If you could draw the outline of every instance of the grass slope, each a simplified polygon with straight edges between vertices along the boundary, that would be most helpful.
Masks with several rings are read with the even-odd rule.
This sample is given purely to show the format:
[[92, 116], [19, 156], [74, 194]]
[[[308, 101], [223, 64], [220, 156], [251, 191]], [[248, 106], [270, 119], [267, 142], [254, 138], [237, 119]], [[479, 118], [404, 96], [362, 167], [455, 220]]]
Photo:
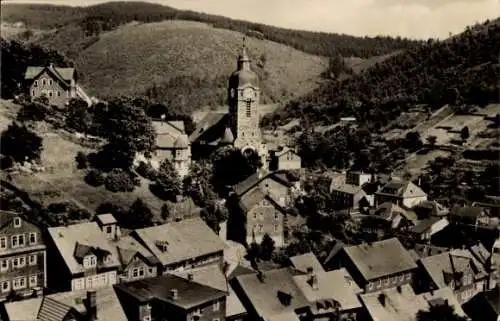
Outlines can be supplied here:
[[[215, 105], [225, 103], [227, 78], [236, 68], [236, 58], [242, 42], [243, 34], [223, 29], [213, 28], [206, 24], [186, 21], [163, 21], [165, 22], [141, 24], [133, 23], [121, 27], [116, 30], [101, 34], [98, 40], [75, 53], [75, 46], [83, 46], [68, 39], [80, 37], [78, 29], [64, 29], [39, 43], [70, 53], [78, 69], [83, 76], [81, 80], [85, 88], [96, 96], [139, 95], [144, 93], [154, 85], [162, 87], [159, 98], [173, 106], [180, 104], [187, 108], [198, 103], [202, 108], [204, 101], [196, 101], [197, 96], [217, 94], [217, 98], [211, 102]], [[276, 102], [300, 96], [315, 88], [327, 63], [326, 59], [304, 53], [289, 47], [269, 41], [252, 38], [247, 40], [248, 51], [253, 60], [253, 69], [260, 75], [263, 102]], [[179, 77], [195, 83], [174, 83]], [[267, 58], [263, 67], [260, 63], [263, 55]], [[197, 85], [196, 80], [202, 82]]]
[[[142, 198], [153, 211], [156, 216], [160, 217], [160, 210], [163, 203], [149, 191], [147, 182], [143, 181], [140, 187], [129, 193], [113, 193], [102, 187], [96, 188], [84, 183], [84, 171], [76, 168], [75, 156], [79, 151], [91, 152], [91, 150], [69, 140], [43, 121], [37, 127], [37, 132], [43, 139], [42, 164], [46, 170], [38, 173], [18, 173], [12, 175], [12, 183], [29, 194], [32, 199], [40, 202], [45, 206], [52, 203], [70, 201], [93, 212], [102, 202], [110, 202], [128, 206], [138, 197]], [[5, 130], [15, 116], [19, 106], [5, 100], [0, 100], [0, 129]]]

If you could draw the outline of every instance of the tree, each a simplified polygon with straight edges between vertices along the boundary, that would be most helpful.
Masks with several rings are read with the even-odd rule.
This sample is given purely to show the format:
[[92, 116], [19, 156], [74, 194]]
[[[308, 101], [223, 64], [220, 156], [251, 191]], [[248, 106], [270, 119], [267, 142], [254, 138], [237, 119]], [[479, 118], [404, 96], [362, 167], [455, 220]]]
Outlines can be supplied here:
[[467, 126], [464, 126], [461, 131], [460, 133], [462, 140], [466, 141], [470, 136], [469, 129]]
[[263, 260], [267, 261], [271, 260], [273, 252], [274, 252], [275, 248], [275, 243], [273, 239], [266, 233], [264, 235], [260, 246], [261, 250], [260, 256]]
[[82, 100], [74, 98], [70, 100], [66, 114], [65, 122], [67, 127], [81, 133], [87, 135], [90, 128], [92, 124], [92, 116], [87, 109], [89, 108], [86, 102]]
[[440, 305], [430, 305], [429, 311], [419, 311], [417, 315], [417, 321], [466, 321], [467, 319], [456, 314], [453, 307], [447, 303]]
[[200, 215], [201, 217], [214, 232], [218, 234], [220, 231], [220, 224], [228, 219], [228, 212], [225, 206], [221, 205], [218, 201], [210, 201], [206, 207], [202, 211]]
[[109, 191], [114, 192], [131, 192], [134, 190], [136, 183], [131, 173], [122, 169], [115, 168], [108, 174], [105, 180], [105, 186]]
[[418, 132], [409, 132], [406, 134], [405, 141], [405, 148], [409, 150], [414, 151], [421, 149], [423, 144], [421, 140], [420, 135]]
[[37, 101], [33, 102], [25, 102], [22, 107], [19, 111], [17, 115], [17, 120], [22, 121], [43, 121], [48, 113], [48, 109], [47, 106]]
[[14, 161], [18, 162], [31, 161], [35, 160], [36, 161], [40, 160], [41, 153], [43, 148], [42, 143], [42, 138], [35, 133], [24, 126], [13, 122], [1, 135], [0, 154], [11, 157]]
[[137, 198], [131, 206], [128, 213], [127, 217], [122, 217], [120, 223], [125, 227], [132, 229], [142, 228], [147, 227], [152, 225], [153, 215], [151, 210], [141, 198]]
[[212, 165], [207, 162], [196, 162], [191, 164], [189, 174], [184, 177], [183, 182], [183, 191], [184, 195], [191, 197], [195, 203], [201, 207], [207, 206], [209, 202], [216, 199], [217, 197], [216, 193], [214, 192], [214, 188], [211, 182], [212, 178]]
[[437, 141], [437, 137], [433, 135], [429, 136], [426, 139], [431, 149], [433, 149], [434, 148]]
[[162, 219], [167, 220], [170, 216], [170, 212], [169, 207], [166, 203], [162, 205], [161, 210], [161, 215]]
[[155, 191], [161, 198], [168, 199], [172, 199], [181, 194], [181, 181], [179, 175], [169, 160], [166, 159], [161, 162], [160, 167], [156, 176], [155, 182], [153, 186]]

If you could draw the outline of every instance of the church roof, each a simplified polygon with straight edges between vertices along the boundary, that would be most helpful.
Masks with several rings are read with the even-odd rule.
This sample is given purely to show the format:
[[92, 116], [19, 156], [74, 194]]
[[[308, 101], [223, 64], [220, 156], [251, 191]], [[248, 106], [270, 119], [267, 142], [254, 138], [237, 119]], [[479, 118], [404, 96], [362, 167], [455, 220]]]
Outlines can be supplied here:
[[249, 58], [245, 44], [243, 44], [242, 51], [238, 58], [238, 67], [237, 71], [233, 72], [230, 78], [230, 84], [235, 87], [242, 87], [248, 85], [255, 87], [259, 87], [259, 78], [257, 74], [250, 69], [250, 65], [251, 59]]
[[234, 141], [234, 136], [231, 129], [228, 127], [226, 127], [224, 134], [219, 142], [221, 144], [232, 144]]
[[186, 134], [182, 134], [178, 136], [178, 137], [174, 143], [174, 148], [188, 148], [190, 143], [189, 140], [188, 136]]

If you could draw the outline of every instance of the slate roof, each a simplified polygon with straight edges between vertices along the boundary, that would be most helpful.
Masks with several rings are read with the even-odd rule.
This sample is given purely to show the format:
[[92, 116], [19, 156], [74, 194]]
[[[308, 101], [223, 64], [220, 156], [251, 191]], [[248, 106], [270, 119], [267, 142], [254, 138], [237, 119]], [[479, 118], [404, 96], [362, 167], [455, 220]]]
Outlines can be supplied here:
[[454, 206], [450, 211], [449, 215], [453, 216], [465, 218], [465, 217], [470, 218], [477, 218], [483, 215], [484, 211], [482, 207], [462, 206]]
[[90, 247], [98, 251], [105, 251], [110, 253], [110, 260], [102, 263], [102, 266], [109, 268], [119, 267], [120, 265], [117, 254], [116, 249], [108, 239], [104, 235], [96, 222], [86, 222], [88, 223], [83, 223], [66, 226], [54, 227], [48, 229], [49, 234], [65, 263], [72, 274], [84, 272], [84, 269], [82, 265], [75, 254], [75, 250], [84, 250]]
[[434, 224], [442, 220], [442, 218], [438, 217], [430, 217], [432, 218], [425, 219], [418, 221], [414, 227], [412, 227], [412, 232], [419, 234], [427, 232]]
[[426, 193], [419, 187], [410, 181], [404, 180], [394, 179], [389, 182], [380, 189], [376, 194], [382, 194], [395, 196], [400, 197], [417, 197], [426, 196]]
[[318, 281], [318, 289], [313, 289], [310, 283], [310, 275], [299, 275], [292, 277], [297, 286], [310, 304], [311, 309], [314, 314], [326, 313], [326, 309], [333, 311], [335, 304], [331, 304], [329, 309], [326, 308], [327, 306], [325, 302], [330, 300], [338, 302], [342, 311], [360, 308], [361, 304], [356, 295], [361, 292], [361, 290], [352, 279], [345, 269], [333, 270], [335, 271], [313, 273]]
[[311, 267], [315, 273], [323, 272], [325, 271], [321, 264], [318, 260], [316, 256], [311, 252], [291, 257], [290, 260], [295, 269], [296, 269], [302, 272], [306, 273], [309, 267]]
[[397, 238], [392, 238], [372, 243], [371, 245], [363, 244], [354, 246], [344, 247], [344, 251], [354, 264], [366, 281], [389, 275], [418, 268], [416, 264], [410, 255]]
[[425, 257], [443, 253], [449, 251], [449, 248], [444, 247], [440, 247], [427, 244], [415, 244], [414, 249], [420, 258]]
[[109, 213], [107, 214], [105, 214], [97, 215], [96, 218], [102, 225], [115, 224], [117, 223], [117, 221], [113, 215]]
[[441, 204], [436, 201], [424, 201], [415, 206], [414, 209], [423, 208], [429, 210], [429, 214], [433, 216], [443, 216], [448, 214], [449, 210]]
[[354, 195], [361, 193], [366, 194], [362, 189], [361, 187], [355, 185], [349, 184], [342, 184], [332, 188], [332, 192], [334, 191], [347, 194]]
[[276, 172], [262, 173], [256, 173], [248, 177], [248, 178], [234, 186], [233, 187], [234, 192], [240, 197], [246, 193], [263, 180], [267, 178], [273, 179], [279, 183], [285, 185], [283, 186], [291, 187], [296, 179], [287, 171], [274, 171]]
[[228, 287], [226, 278], [220, 266], [218, 265], [209, 265], [183, 271], [176, 271], [170, 272], [170, 274], [178, 276], [187, 280], [190, 274], [193, 278], [192, 282], [195, 282], [221, 291], [228, 292]]
[[189, 137], [190, 142], [192, 143], [199, 140], [205, 140], [212, 141], [217, 139], [223, 136], [223, 132], [219, 135], [215, 135], [216, 137], [203, 137], [208, 133], [213, 131], [209, 130], [220, 122], [223, 121], [227, 113], [208, 113], [203, 119], [199, 121], [197, 126], [195, 130], [191, 134]]
[[133, 258], [134, 258], [136, 254], [140, 254], [150, 264], [158, 264], [159, 262], [157, 258], [144, 246], [131, 236], [129, 235], [127, 236], [123, 236], [118, 240], [113, 243], [116, 245], [119, 258], [122, 265], [128, 265]]
[[[176, 275], [169, 274], [152, 278], [148, 278], [117, 285], [118, 289], [129, 294], [141, 302], [148, 302], [154, 299], [159, 299], [185, 309], [190, 309], [200, 305], [226, 296], [226, 292], [192, 281]], [[177, 299], [173, 299], [170, 291], [176, 288], [178, 295]]]
[[376, 216], [377, 215], [389, 221], [395, 220], [399, 216], [406, 218], [408, 221], [413, 222], [417, 220], [417, 217], [415, 213], [409, 210], [404, 209], [400, 206], [391, 202], [384, 202], [377, 207], [374, 212]]
[[[256, 274], [241, 275], [236, 278], [238, 283], [253, 307], [254, 307], [258, 315], [266, 320], [273, 316], [279, 315], [283, 313], [292, 312], [299, 308], [304, 308], [309, 305], [308, 301], [303, 295], [293, 280], [293, 276], [297, 274], [293, 269], [281, 268], [262, 272], [265, 280], [261, 282]], [[281, 298], [284, 296], [290, 296], [291, 299], [288, 305]]]
[[[187, 219], [177, 222], [173, 222], [151, 227], [135, 230], [135, 233], [139, 239], [159, 260], [164, 266], [178, 262], [218, 252], [223, 250], [225, 246], [223, 242], [208, 226], [201, 218], [194, 218], [192, 219]], [[157, 242], [168, 242], [168, 248], [166, 252], [162, 252], [157, 246]]]
[[[22, 301], [5, 303], [5, 307], [9, 320], [14, 321], [63, 321], [68, 312], [72, 310], [83, 316], [87, 315], [87, 310], [84, 304], [87, 295], [87, 291], [74, 291], [72, 292], [62, 292], [45, 296], [41, 298], [28, 299]], [[106, 288], [98, 289], [96, 293], [97, 315], [99, 320], [127, 321], [125, 314], [112, 286]]]
[[448, 286], [450, 280], [447, 279], [447, 275], [456, 272], [465, 272], [469, 265], [472, 265], [473, 271], [476, 270], [475, 273], [476, 277], [481, 277], [485, 275], [484, 267], [473, 256], [469, 250], [460, 250], [456, 249], [448, 252], [426, 257], [421, 259], [420, 262], [432, 280], [438, 288], [443, 288]]
[[180, 121], [170, 121], [156, 120], [152, 121], [153, 127], [156, 133], [156, 148], [164, 148], [169, 149], [174, 148], [175, 142], [180, 136], [184, 134], [184, 122]]
[[491, 257], [491, 253], [487, 250], [483, 244], [479, 242], [479, 243], [474, 245], [470, 247], [470, 251], [473, 255], [481, 264], [485, 265], [490, 257]]

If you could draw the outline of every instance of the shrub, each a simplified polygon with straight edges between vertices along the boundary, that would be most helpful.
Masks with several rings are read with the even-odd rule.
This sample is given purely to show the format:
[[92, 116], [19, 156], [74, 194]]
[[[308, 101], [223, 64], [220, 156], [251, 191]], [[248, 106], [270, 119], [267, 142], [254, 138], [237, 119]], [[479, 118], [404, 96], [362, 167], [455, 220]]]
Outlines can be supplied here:
[[144, 162], [140, 162], [140, 163], [136, 170], [138, 174], [147, 179], [151, 180], [155, 180], [157, 175], [157, 171], [153, 168], [151, 164]]
[[73, 220], [85, 220], [90, 219], [91, 215], [91, 213], [85, 209], [81, 208], [77, 208], [75, 209], [71, 209], [69, 212], [69, 218]]
[[43, 147], [42, 138], [25, 126], [13, 123], [6, 130], [2, 132], [1, 138], [0, 153], [5, 156], [10, 156], [14, 161], [19, 162], [39, 160]]
[[93, 170], [88, 171], [84, 179], [86, 183], [90, 185], [95, 187], [102, 186], [105, 182], [106, 179], [101, 171], [95, 169], [91, 169]]
[[28, 103], [24, 105], [18, 113], [16, 118], [20, 121], [41, 121], [45, 119], [48, 114], [48, 108], [44, 105], [40, 103], [35, 102], [31, 103]]
[[0, 169], [3, 170], [10, 168], [13, 166], [14, 162], [11, 156], [0, 155]]
[[105, 180], [105, 185], [108, 190], [112, 192], [131, 192], [135, 189], [134, 179], [129, 172], [125, 171], [122, 169], [115, 168], [108, 174]]
[[87, 168], [88, 164], [88, 161], [87, 156], [84, 152], [80, 151], [79, 151], [76, 156], [75, 159], [77, 166], [78, 169], [83, 169]]

